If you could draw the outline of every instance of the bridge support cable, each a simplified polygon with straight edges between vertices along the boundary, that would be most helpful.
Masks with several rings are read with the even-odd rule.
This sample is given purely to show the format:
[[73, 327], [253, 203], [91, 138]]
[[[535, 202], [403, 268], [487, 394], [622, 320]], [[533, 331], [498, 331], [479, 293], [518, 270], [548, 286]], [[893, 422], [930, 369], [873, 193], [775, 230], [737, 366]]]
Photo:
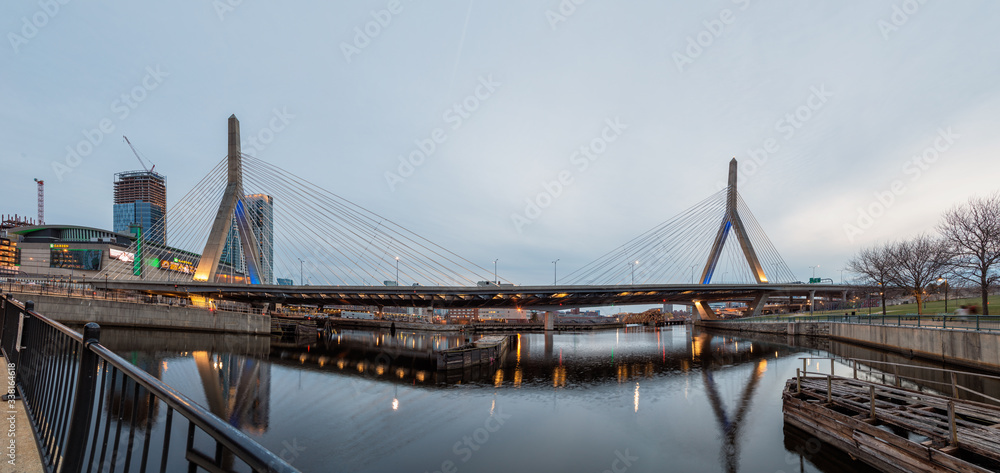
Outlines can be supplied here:
[[796, 280], [794, 274], [788, 267], [784, 260], [780, 255], [742, 197], [738, 195], [738, 202], [740, 214], [744, 217], [744, 221], [751, 235], [754, 247], [758, 249], [758, 255], [762, 255], [762, 261], [771, 276], [768, 278], [773, 282], [792, 282]]
[[[328, 251], [338, 254], [338, 264], [327, 265], [328, 272], [339, 271], [351, 273], [337, 277], [349, 280], [349, 284], [368, 284], [358, 278], [368, 278], [395, 281], [397, 260], [400, 279], [425, 285], [471, 285], [480, 280], [492, 279], [488, 271], [385, 218], [273, 165], [244, 154], [249, 181], [272, 189], [276, 196], [276, 206], [284, 202], [286, 209], [280, 215], [288, 223], [280, 226], [312, 234], [312, 242], [322, 248], [325, 255]], [[324, 275], [331, 278], [333, 273]]]
[[648, 282], [654, 277], [665, 277], [681, 282], [688, 278], [681, 278], [690, 261], [703, 258], [702, 254], [695, 255], [691, 251], [700, 246], [704, 246], [702, 235], [708, 228], [714, 229], [724, 209], [724, 191], [720, 191], [606, 254], [562, 278], [570, 284], [589, 284], [600, 285], [631, 284], [634, 271], [636, 285]]
[[615, 285], [712, 282], [727, 284], [742, 284], [792, 282], [795, 278], [738, 192], [736, 186], [736, 159], [730, 162], [730, 185], [686, 210], [564, 277], [560, 281], [575, 285]]
[[[464, 272], [476, 272], [481, 275], [489, 271], [440, 247], [385, 218], [369, 211], [348, 200], [327, 191], [309, 182], [291, 175], [272, 165], [260, 161], [269, 171], [281, 174], [284, 182], [292, 182], [298, 185], [301, 190], [299, 194], [308, 197], [321, 208], [333, 212], [332, 217], [343, 223], [345, 230], [344, 235], [349, 237], [355, 247], [362, 247], [359, 254], [367, 258], [369, 263], [376, 259], [388, 267], [401, 252], [411, 257], [409, 262], [400, 263], [409, 266], [412, 272], [418, 265], [412, 261], [418, 261], [426, 268], [453, 279], [454, 270], [445, 270], [444, 264], [467, 268]], [[467, 283], [473, 281], [465, 277], [457, 278], [456, 282]], [[372, 250], [380, 247], [381, 252]]]

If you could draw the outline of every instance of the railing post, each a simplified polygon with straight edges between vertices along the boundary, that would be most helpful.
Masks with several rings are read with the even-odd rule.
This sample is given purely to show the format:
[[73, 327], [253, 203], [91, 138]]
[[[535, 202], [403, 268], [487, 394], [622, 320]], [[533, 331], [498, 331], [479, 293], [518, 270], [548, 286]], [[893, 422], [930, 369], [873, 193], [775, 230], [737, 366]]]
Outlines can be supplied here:
[[870, 385], [870, 418], [874, 420], [876, 417], [875, 392], [875, 388], [874, 385]]
[[827, 402], [828, 404], [832, 403], [832, 376], [828, 374], [827, 379]]
[[803, 359], [803, 363], [802, 374], [806, 376], [807, 370], [808, 359]]
[[952, 390], [952, 394], [954, 398], [958, 399], [959, 397], [959, 393], [957, 385], [956, 375], [955, 372], [951, 372], [950, 374]]
[[85, 455], [89, 427], [91, 422], [98, 364], [98, 356], [90, 349], [90, 345], [98, 343], [100, 338], [100, 326], [95, 323], [88, 323], [84, 328], [75, 401], [73, 408], [67, 441], [67, 445], [60, 473], [79, 473], [82, 469]]
[[949, 431], [950, 437], [950, 446], [957, 446], [958, 444], [956, 422], [955, 409], [955, 405], [954, 401], [949, 401], [948, 404]]
[[975, 316], [976, 320], [976, 331], [980, 331], [980, 318], [978, 312]]
[[798, 368], [796, 368], [796, 376], [797, 394], [801, 394], [801, 374]]

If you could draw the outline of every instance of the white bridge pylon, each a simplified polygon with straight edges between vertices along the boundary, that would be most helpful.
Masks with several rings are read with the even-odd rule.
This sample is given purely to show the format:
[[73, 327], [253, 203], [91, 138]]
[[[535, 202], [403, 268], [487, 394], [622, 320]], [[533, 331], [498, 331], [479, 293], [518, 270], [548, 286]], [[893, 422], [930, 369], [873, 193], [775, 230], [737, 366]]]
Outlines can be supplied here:
[[725, 213], [700, 280], [701, 284], [709, 284], [713, 276], [725, 243], [731, 231], [735, 233], [750, 269], [758, 284], [767, 284], [768, 279], [753, 247], [752, 243], [740, 217], [737, 204], [737, 187], [738, 165], [737, 161], [734, 157], [730, 162]]
[[[738, 211], [737, 201], [738, 195], [737, 191], [738, 163], [735, 157], [729, 162], [729, 171], [725, 212], [711, 250], [700, 279], [701, 284], [710, 284], [725, 244], [731, 232], [735, 235], [757, 284], [765, 284], [769, 282], [763, 267], [760, 262]], [[713, 320], [719, 318], [705, 301], [694, 301], [694, 315], [700, 319]], [[759, 316], [769, 297], [762, 293], [755, 297], [749, 306], [752, 310], [749, 316]]]
[[228, 122], [228, 177], [227, 184], [207, 241], [193, 277], [194, 281], [215, 281], [219, 265], [234, 217], [238, 228], [239, 240], [245, 260], [248, 280], [252, 284], [261, 284], [260, 248], [246, 213], [246, 206], [244, 202], [242, 156], [241, 150], [239, 122], [235, 115], [230, 115]]

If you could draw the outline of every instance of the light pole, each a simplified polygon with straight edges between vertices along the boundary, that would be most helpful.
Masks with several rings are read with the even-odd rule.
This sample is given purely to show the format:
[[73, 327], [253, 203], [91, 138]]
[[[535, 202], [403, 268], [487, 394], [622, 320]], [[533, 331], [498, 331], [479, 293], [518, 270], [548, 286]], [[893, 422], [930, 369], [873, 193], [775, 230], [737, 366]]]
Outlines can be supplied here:
[[305, 285], [305, 282], [303, 276], [303, 265], [304, 261], [300, 258], [296, 258], [300, 261], [300, 285]]
[[557, 285], [557, 264], [560, 259], [557, 259], [553, 261], [552, 262], [554, 266], [554, 280], [553, 285]]
[[810, 267], [812, 270], [812, 278], [815, 279], [815, 269], [819, 267], [821, 265], [816, 265], [814, 266], [810, 266]]
[[634, 271], [635, 267], [640, 263], [637, 259], [634, 263], [630, 263], [631, 273], [632, 285], [634, 286], [635, 285], [634, 276]]
[[938, 284], [939, 283], [943, 283], [945, 287], [945, 307], [944, 309], [947, 314], [948, 310], [948, 279], [942, 276], [937, 279]]
[[841, 269], [840, 271], [841, 275], [841, 284], [844, 284], [844, 276], [843, 276], [845, 269]]
[[499, 259], [498, 258], [494, 260], [494, 278], [495, 284], [499, 286], [499, 282], [497, 274], [497, 263]]
[[691, 284], [693, 284], [694, 280], [694, 269], [696, 266], [697, 265], [692, 265], [690, 266], [691, 280]]
[[399, 284], [399, 257], [395, 257], [396, 265], [396, 275], [395, 280], [397, 287]]
[[720, 283], [725, 284], [726, 282], [726, 278], [728, 274], [728, 272], [724, 272], [722, 277]]

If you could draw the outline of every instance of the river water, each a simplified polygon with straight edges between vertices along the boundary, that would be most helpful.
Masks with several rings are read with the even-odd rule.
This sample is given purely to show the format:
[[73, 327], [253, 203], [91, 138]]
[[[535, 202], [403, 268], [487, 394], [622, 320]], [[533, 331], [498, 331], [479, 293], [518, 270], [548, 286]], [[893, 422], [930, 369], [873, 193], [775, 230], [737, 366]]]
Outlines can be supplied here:
[[496, 365], [457, 372], [436, 372], [427, 352], [456, 346], [468, 341], [467, 335], [343, 330], [308, 339], [279, 341], [261, 337], [105, 330], [101, 342], [209, 409], [303, 471], [414, 472], [716, 472], [871, 471], [836, 450], [783, 425], [780, 399], [783, 386], [802, 364], [801, 356], [825, 356], [825, 352], [722, 334], [696, 333], [685, 326], [552, 334], [532, 333], [511, 334], [511, 353]]

